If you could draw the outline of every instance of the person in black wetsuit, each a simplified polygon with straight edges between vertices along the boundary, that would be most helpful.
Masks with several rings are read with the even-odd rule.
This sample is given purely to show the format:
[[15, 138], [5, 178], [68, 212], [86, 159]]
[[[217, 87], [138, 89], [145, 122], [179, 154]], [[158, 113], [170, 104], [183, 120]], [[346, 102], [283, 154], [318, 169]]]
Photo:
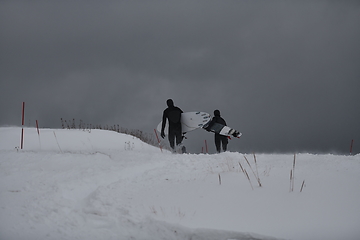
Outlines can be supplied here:
[[[221, 151], [221, 144], [222, 146], [223, 151], [226, 151], [227, 149], [228, 141], [228, 137], [226, 136], [220, 135], [219, 133], [215, 133], [215, 144], [217, 152], [220, 153]], [[214, 112], [214, 116], [211, 121], [209, 125], [210, 126], [214, 123], [219, 123], [223, 125], [227, 126], [226, 121], [220, 116], [220, 112], [219, 110], [215, 110]]]
[[181, 115], [183, 112], [181, 109], [175, 106], [172, 99], [167, 99], [167, 104], [168, 108], [166, 108], [163, 112], [162, 122], [161, 135], [162, 138], [165, 138], [165, 134], [164, 129], [165, 129], [166, 121], [167, 119], [169, 121], [168, 136], [169, 142], [172, 149], [175, 150], [175, 138], [176, 140], [176, 145], [177, 145], [181, 144], [182, 140], [182, 134], [181, 119]]

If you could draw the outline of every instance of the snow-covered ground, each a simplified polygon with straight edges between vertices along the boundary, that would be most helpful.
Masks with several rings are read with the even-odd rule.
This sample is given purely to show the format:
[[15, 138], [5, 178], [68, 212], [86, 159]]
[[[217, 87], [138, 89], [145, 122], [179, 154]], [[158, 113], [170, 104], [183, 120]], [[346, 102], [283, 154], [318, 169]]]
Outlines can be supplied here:
[[[0, 240], [77, 239], [97, 240], [120, 239], [186, 239], [201, 240], [249, 239], [339, 240], [360, 240], [360, 155], [352, 156], [296, 154], [293, 191], [289, 173], [294, 169], [294, 154], [256, 154], [256, 165], [253, 155], [230, 152], [218, 154], [173, 154], [148, 145], [131, 136], [108, 131], [94, 130], [90, 132], [79, 130], [40, 129], [40, 136], [34, 128], [25, 128], [24, 150], [19, 150], [21, 128], [15, 127], [0, 128]], [[241, 169], [240, 165], [247, 171], [250, 181]], [[261, 188], [255, 176], [260, 178]], [[244, 157], [248, 159], [250, 167]]]

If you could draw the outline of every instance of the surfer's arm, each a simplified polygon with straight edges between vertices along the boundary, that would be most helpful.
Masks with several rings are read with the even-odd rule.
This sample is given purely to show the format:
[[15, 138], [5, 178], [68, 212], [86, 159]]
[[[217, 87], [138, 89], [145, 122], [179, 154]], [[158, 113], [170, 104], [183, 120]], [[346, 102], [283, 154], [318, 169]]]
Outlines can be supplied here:
[[161, 138], [162, 136], [164, 139], [165, 135], [164, 131], [166, 123], [166, 117], [167, 119], [166, 114], [166, 113], [164, 110], [162, 120], [161, 134]]

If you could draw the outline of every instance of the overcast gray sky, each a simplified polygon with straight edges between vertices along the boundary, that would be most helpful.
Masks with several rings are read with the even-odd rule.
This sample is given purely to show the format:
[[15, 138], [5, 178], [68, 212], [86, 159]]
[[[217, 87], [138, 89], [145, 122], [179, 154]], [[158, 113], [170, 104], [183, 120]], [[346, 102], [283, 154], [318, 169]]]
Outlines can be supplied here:
[[[354, 153], [360, 153], [360, 1], [304, 1], [31, 1], [0, 1], [0, 126], [11, 125], [21, 125], [21, 103], [26, 101], [26, 124], [34, 126], [37, 119], [41, 127], [61, 128], [60, 118], [82, 120], [86, 123], [108, 125], [118, 124], [124, 128], [138, 129], [151, 134], [160, 121], [168, 98], [172, 98], [177, 106], [184, 111], [203, 111], [211, 113], [218, 108], [229, 125], [243, 133], [242, 138], [230, 140], [229, 151], [252, 152], [321, 152], [349, 153], [350, 143], [354, 138]], [[211, 153], [215, 151], [213, 135], [200, 129], [188, 134], [188, 139], [184, 142], [190, 152], [200, 152], [206, 138]]]

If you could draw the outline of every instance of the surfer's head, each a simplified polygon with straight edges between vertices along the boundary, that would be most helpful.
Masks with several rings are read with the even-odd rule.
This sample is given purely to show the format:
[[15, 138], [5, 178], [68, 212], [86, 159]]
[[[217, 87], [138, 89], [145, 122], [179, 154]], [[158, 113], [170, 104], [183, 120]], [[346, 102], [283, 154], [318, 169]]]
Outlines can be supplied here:
[[220, 116], [220, 111], [219, 110], [215, 110], [214, 112], [214, 116]]
[[172, 99], [168, 99], [167, 102], [167, 106], [169, 107], [173, 107], [174, 105], [174, 104]]

